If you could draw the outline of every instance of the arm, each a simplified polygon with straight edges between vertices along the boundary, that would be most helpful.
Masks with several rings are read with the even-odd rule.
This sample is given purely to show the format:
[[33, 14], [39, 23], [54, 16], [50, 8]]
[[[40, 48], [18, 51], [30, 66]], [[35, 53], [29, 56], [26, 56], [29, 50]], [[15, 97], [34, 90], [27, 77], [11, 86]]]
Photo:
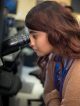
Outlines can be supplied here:
[[[54, 80], [53, 75], [54, 77], [53, 73], [55, 72], [51, 71], [54, 70], [54, 66], [55, 64], [51, 62], [50, 64], [49, 62], [48, 70], [46, 72], [46, 76], [44, 86], [44, 101], [46, 105], [47, 106], [60, 106], [60, 103], [58, 91], [55, 89], [54, 88], [54, 82], [53, 78]], [[52, 68], [53, 69], [51, 69], [51, 68]]]
[[[46, 104], [46, 106], [80, 106], [80, 62], [75, 63], [77, 64], [73, 64], [73, 67], [69, 70], [71, 71], [69, 76], [70, 76], [68, 81], [65, 87], [65, 89], [62, 101], [60, 103], [59, 99], [59, 95], [57, 91], [57, 90], [54, 89], [53, 81], [51, 81], [52, 79], [51, 75], [52, 75], [50, 70], [47, 71], [46, 76], [47, 80], [45, 80], [46, 84], [45, 90], [46, 92], [44, 94], [44, 100]], [[47, 89], [49, 90], [46, 90]]]
[[69, 80], [68, 81], [65, 85], [65, 89], [63, 97], [64, 95], [64, 97], [61, 103], [61, 106], [80, 106], [80, 61], [76, 61], [78, 62], [74, 62], [73, 65], [70, 70], [71, 72], [69, 76], [70, 76]]

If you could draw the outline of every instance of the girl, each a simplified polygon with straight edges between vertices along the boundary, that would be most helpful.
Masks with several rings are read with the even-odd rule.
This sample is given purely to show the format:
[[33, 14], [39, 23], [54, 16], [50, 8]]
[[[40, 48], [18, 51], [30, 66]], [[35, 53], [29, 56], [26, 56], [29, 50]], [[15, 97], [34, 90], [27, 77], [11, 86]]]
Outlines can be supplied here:
[[30, 36], [30, 45], [39, 57], [38, 65], [42, 68], [43, 75], [45, 76], [44, 83], [44, 101], [46, 105], [47, 106], [80, 106], [80, 30], [79, 26], [77, 22], [71, 14], [66, 8], [54, 1], [46, 1], [37, 5], [30, 10], [26, 17], [25, 22], [25, 23], [29, 30]]

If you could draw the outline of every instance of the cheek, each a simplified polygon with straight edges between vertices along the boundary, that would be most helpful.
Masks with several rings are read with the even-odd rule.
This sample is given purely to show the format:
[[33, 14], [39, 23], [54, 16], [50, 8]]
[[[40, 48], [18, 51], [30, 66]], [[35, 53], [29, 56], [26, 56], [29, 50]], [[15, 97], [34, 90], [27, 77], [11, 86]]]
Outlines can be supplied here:
[[47, 53], [54, 51], [53, 50], [53, 46], [47, 41], [49, 40], [42, 39], [40, 43], [38, 42], [37, 41], [38, 45], [38, 49], [39, 49], [44, 52]]
[[52, 52], [53, 50], [52, 44], [51, 46], [48, 42], [46, 45], [45, 43], [44, 50], [45, 48], [47, 52]]
[[47, 49], [53, 49], [53, 46], [49, 43], [48, 39], [46, 39], [43, 41], [44, 45], [43, 47]]

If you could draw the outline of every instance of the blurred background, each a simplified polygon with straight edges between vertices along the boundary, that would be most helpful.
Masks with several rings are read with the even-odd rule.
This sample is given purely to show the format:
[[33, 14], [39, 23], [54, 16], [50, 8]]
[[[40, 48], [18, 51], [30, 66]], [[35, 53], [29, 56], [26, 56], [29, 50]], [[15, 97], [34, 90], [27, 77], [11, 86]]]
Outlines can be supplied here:
[[[44, 106], [44, 103], [42, 98], [44, 89], [43, 86], [43, 84], [41, 80], [40, 75], [41, 70], [37, 65], [36, 63], [37, 57], [36, 55], [31, 48], [27, 45], [21, 49], [15, 50], [15, 52], [11, 51], [9, 53], [6, 47], [6, 42], [5, 45], [3, 43], [3, 45], [5, 50], [2, 50], [4, 51], [6, 50], [7, 52], [2, 54], [0, 54], [1, 56], [0, 65], [1, 67], [6, 66], [2, 69], [4, 69], [9, 72], [13, 73], [13, 74], [18, 76], [19, 78], [19, 82], [21, 83], [21, 87], [15, 87], [15, 89], [17, 89], [16, 93], [13, 93], [11, 96], [10, 93], [2, 93], [1, 88], [0, 90], [1, 102], [2, 106]], [[19, 36], [22, 34], [24, 35], [25, 31], [23, 29], [25, 28], [25, 24], [24, 23], [25, 17], [29, 10], [34, 6], [42, 2], [47, 0], [4, 0], [4, 2], [1, 2], [0, 7], [1, 12], [0, 27], [0, 42], [1, 40], [0, 45], [0, 53], [2, 48], [1, 46], [2, 42], [8, 41], [10, 38], [11, 37], [16, 35]], [[79, 23], [80, 21], [80, 0], [54, 0], [52, 1], [56, 1], [60, 3], [66, 7], [68, 7], [72, 9], [71, 11], [73, 15], [77, 20]], [[22, 38], [15, 37], [16, 41]], [[26, 34], [28, 34], [27, 29], [26, 32]], [[15, 81], [17, 84], [17, 80], [15, 80]], [[8, 40], [6, 40], [7, 38]], [[10, 82], [10, 79], [9, 80]]]
[[[46, 0], [13, 0], [18, 2], [17, 3], [16, 7], [17, 5], [15, 14], [11, 14], [11, 16], [15, 17], [15, 19], [24, 21], [26, 15], [29, 10], [35, 5], [44, 1], [48, 1]], [[56, 1], [62, 4], [63, 5], [71, 6], [73, 8], [75, 17], [79, 19], [80, 19], [80, 15], [79, 17], [80, 11], [80, 0], [54, 0], [52, 1]], [[11, 0], [7, 0], [5, 1], [9, 1]]]

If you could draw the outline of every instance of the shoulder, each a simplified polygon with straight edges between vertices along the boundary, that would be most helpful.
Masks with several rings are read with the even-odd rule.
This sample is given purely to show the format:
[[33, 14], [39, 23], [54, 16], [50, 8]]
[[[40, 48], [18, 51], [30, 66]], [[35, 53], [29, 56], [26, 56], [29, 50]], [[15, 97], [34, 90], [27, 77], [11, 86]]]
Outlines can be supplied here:
[[76, 78], [76, 75], [80, 74], [80, 59], [76, 59], [73, 63], [71, 69], [70, 67], [71, 75], [74, 75]]
[[77, 76], [80, 72], [80, 59], [76, 59], [76, 61], [75, 59], [69, 70], [68, 75], [68, 76], [72, 77], [76, 77], [76, 74]]
[[65, 79], [63, 87], [63, 95], [67, 92], [72, 91], [73, 91], [73, 92], [77, 90], [77, 92], [80, 88], [80, 59], [78, 59], [74, 61]]

